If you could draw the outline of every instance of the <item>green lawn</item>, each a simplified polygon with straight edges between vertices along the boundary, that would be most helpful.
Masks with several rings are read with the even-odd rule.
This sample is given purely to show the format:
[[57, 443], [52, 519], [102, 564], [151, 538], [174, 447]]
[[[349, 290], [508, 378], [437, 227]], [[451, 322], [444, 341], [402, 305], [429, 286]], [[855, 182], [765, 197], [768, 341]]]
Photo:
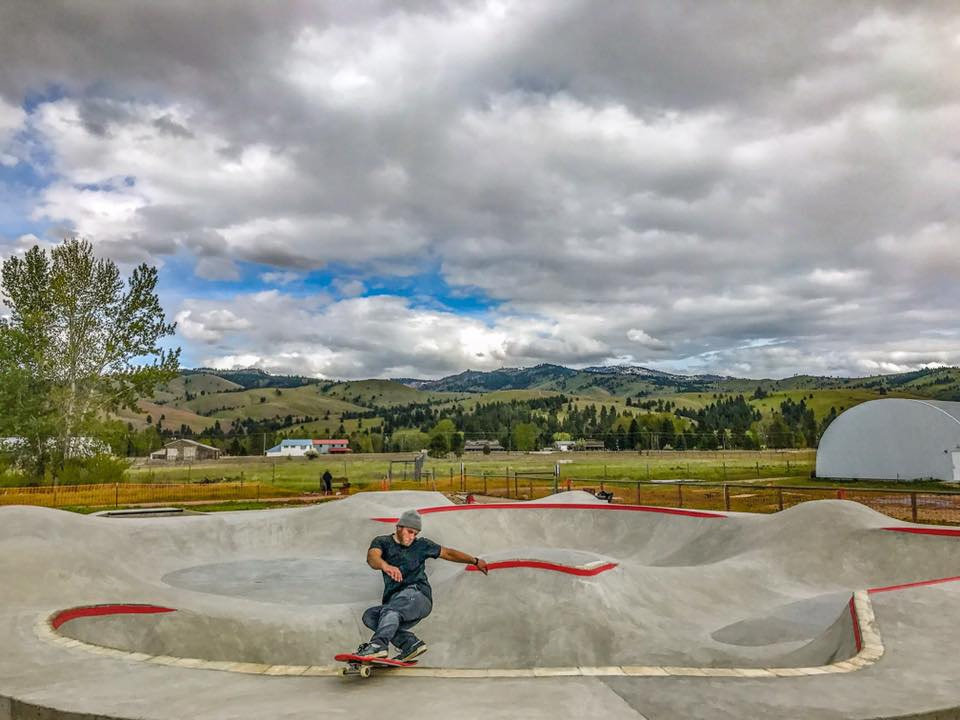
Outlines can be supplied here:
[[[643, 454], [636, 452], [555, 453], [547, 454], [504, 453], [468, 455], [458, 460], [451, 455], [448, 459], [427, 459], [424, 470], [439, 480], [459, 477], [461, 461], [467, 475], [503, 476], [517, 472], [551, 476], [559, 463], [562, 478], [630, 481], [656, 479], [742, 480], [789, 477], [808, 478], [814, 466], [814, 450], [752, 452], [744, 451], [713, 452], [695, 451]], [[190, 466], [142, 463], [128, 471], [127, 480], [133, 482], [178, 482], [221, 479], [268, 483], [294, 490], [315, 489], [324, 470], [329, 469], [339, 482], [345, 479], [358, 486], [378, 486], [387, 473], [390, 460], [413, 460], [413, 453], [395, 453], [321, 457], [314, 460], [295, 458], [272, 459], [263, 457], [230, 458], [215, 462], [196, 463]], [[394, 479], [403, 477], [403, 466], [398, 463], [394, 465]], [[412, 465], [408, 465], [407, 474], [412, 473]]]
[[[815, 451], [811, 450], [767, 451], [699, 451], [554, 453], [548, 454], [503, 453], [466, 455], [462, 458], [426, 459], [424, 481], [416, 488], [433, 489], [433, 483], [426, 480], [435, 478], [438, 491], [457, 487], [463, 462], [465, 474], [472, 477], [502, 478], [525, 473], [545, 481], [552, 476], [558, 464], [561, 478], [594, 483], [602, 481], [627, 485], [646, 480], [696, 480], [708, 482], [745, 482], [770, 485], [804, 485], [822, 487], [892, 488], [925, 490], [956, 489], [951, 485], [934, 482], [903, 483], [879, 481], [842, 482], [810, 478], [815, 465]], [[413, 453], [393, 453], [319, 457], [313, 460], [294, 458], [239, 457], [190, 464], [169, 464], [140, 461], [127, 472], [125, 481], [135, 483], [164, 483], [240, 481], [265, 485], [298, 493], [318, 490], [323, 472], [329, 468], [337, 484], [347, 481], [358, 490], [378, 489], [387, 475], [390, 461], [411, 461]], [[393, 465], [394, 488], [404, 479], [404, 464], [397, 462]], [[7, 486], [21, 485], [9, 470], [0, 484]], [[412, 462], [406, 465], [406, 480], [412, 478]]]

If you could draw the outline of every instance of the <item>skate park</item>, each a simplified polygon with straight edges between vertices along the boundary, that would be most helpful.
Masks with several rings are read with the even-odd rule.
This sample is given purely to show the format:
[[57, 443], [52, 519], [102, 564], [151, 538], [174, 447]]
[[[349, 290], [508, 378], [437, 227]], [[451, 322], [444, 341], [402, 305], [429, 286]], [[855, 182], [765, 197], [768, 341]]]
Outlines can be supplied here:
[[[585, 492], [567, 492], [529, 503], [457, 505], [439, 492], [365, 492], [336, 502], [304, 508], [156, 518], [107, 518], [19, 505], [0, 509], [0, 565], [4, 651], [0, 657], [0, 718], [330, 717], [383, 711], [385, 703], [414, 703], [421, 716], [492, 717], [953, 717], [960, 699], [953, 677], [960, 567], [955, 529], [905, 524], [848, 501], [815, 501], [770, 516], [605, 504]], [[431, 648], [415, 668], [392, 670], [365, 680], [341, 677], [332, 655], [351, 650], [370, 636], [359, 620], [364, 608], [378, 603], [383, 581], [363, 561], [372, 536], [390, 533], [399, 514], [410, 507], [422, 511], [425, 537], [485, 558], [491, 569], [486, 577], [469, 566], [430, 560], [435, 610], [416, 630]]]

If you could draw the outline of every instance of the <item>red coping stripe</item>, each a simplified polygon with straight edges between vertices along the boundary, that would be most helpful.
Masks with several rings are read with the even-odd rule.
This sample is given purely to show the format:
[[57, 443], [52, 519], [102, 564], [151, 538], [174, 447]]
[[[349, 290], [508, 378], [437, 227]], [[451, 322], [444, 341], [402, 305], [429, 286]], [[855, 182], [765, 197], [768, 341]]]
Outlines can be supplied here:
[[[544, 561], [526, 560], [511, 560], [507, 561], [491, 562], [487, 564], [488, 570], [495, 570], [520, 567], [550, 570], [578, 576], [594, 576], [617, 567], [617, 563], [610, 562], [591, 568], [583, 568], [558, 564]], [[478, 568], [472, 564], [467, 566], [466, 571], [477, 572]]]
[[60, 626], [69, 621], [81, 617], [88, 617], [121, 614], [148, 614], [174, 612], [176, 609], [151, 605], [139, 604], [107, 604], [101, 605], [71, 608], [60, 612], [54, 617], [51, 623], [54, 629], [59, 629]]
[[853, 595], [852, 594], [849, 603], [849, 610], [852, 618], [856, 648], [858, 654], [862, 649], [862, 639], [860, 625]]
[[884, 527], [883, 530], [906, 533], [945, 536], [960, 537], [960, 529], [939, 528], [891, 527]]
[[871, 594], [894, 591], [905, 589], [939, 584], [951, 582], [960, 581], [960, 576], [950, 577], [910, 583], [883, 587], [872, 588], [867, 591]]
[[[960, 529], [950, 528], [906, 527], [884, 527], [883, 530], [903, 533], [953, 537], [960, 537]], [[960, 580], [960, 576], [949, 577], [929, 580], [868, 589], [868, 593], [872, 594], [933, 585], [956, 581]]]
[[[501, 509], [520, 510], [535, 509], [624, 511], [657, 513], [700, 518], [726, 518], [726, 514], [702, 511], [635, 505], [622, 505], [579, 503], [492, 503], [486, 504], [453, 505], [423, 508], [419, 509], [420, 515], [433, 513]], [[371, 520], [387, 523], [394, 523], [398, 521], [398, 517], [376, 517]]]

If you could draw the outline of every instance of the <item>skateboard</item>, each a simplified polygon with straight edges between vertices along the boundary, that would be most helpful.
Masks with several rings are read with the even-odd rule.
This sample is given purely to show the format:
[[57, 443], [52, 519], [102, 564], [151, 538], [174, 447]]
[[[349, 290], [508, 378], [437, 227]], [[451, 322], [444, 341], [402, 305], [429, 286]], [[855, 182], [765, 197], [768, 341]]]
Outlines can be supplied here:
[[373, 658], [351, 654], [339, 654], [334, 657], [335, 661], [347, 663], [346, 667], [342, 668], [340, 672], [341, 676], [358, 674], [363, 678], [369, 678], [374, 668], [385, 669], [400, 667], [411, 667], [416, 665], [418, 661], [401, 661], [384, 658]]

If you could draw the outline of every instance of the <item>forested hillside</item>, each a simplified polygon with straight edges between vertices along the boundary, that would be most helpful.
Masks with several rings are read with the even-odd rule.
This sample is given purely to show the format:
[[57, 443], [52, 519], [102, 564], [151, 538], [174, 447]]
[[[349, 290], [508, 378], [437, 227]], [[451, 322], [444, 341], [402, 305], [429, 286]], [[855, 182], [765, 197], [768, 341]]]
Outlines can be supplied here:
[[552, 364], [529, 368], [505, 369], [488, 373], [469, 371], [437, 381], [405, 380], [324, 381], [294, 376], [273, 376], [258, 370], [225, 371], [189, 369], [161, 387], [149, 401], [141, 402], [141, 413], [122, 413], [131, 452], [139, 453], [173, 436], [195, 437], [234, 454], [258, 453], [285, 437], [348, 437], [355, 452], [390, 450], [409, 451], [430, 447], [436, 452], [459, 452], [467, 440], [497, 442], [507, 449], [536, 450], [560, 440], [600, 442], [608, 449], [815, 447], [827, 426], [842, 411], [864, 401], [886, 397], [922, 397], [960, 400], [960, 370], [949, 368], [862, 378], [834, 378], [806, 376], [767, 380], [678, 375], [629, 367], [574, 370]]

